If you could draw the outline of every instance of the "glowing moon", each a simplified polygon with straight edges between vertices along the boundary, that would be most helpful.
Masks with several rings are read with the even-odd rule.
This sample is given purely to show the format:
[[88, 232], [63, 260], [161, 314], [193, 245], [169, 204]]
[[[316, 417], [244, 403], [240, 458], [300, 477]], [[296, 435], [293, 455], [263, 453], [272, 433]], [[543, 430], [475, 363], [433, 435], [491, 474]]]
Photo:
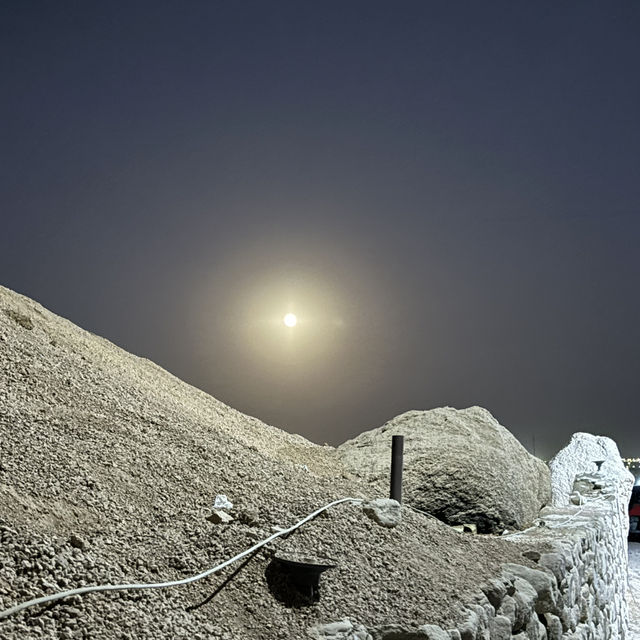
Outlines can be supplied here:
[[297, 322], [297, 318], [295, 314], [291, 313], [287, 313], [284, 317], [283, 320], [284, 324], [288, 327], [292, 327], [296, 326]]

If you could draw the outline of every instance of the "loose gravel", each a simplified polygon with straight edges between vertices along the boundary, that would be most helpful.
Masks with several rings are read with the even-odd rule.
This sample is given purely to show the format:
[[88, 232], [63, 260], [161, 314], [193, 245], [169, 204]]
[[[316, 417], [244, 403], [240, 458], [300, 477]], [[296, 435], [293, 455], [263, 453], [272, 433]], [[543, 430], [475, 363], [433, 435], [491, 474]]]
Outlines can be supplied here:
[[[223, 561], [271, 534], [274, 526], [288, 526], [320, 506], [344, 496], [371, 498], [380, 495], [370, 486], [348, 476], [331, 447], [316, 445], [245, 415], [176, 378], [148, 360], [137, 357], [51, 313], [33, 301], [0, 286], [0, 610], [29, 599], [81, 586], [106, 583], [154, 582], [184, 578]], [[452, 624], [459, 603], [468, 599], [481, 581], [497, 573], [500, 562], [528, 563], [518, 543], [492, 537], [459, 534], [433, 518], [406, 510], [401, 524], [395, 529], [382, 528], [364, 515], [359, 505], [343, 504], [259, 552], [245, 566], [232, 566], [196, 584], [168, 589], [90, 594], [27, 610], [0, 621], [0, 638], [53, 638], [266, 640], [305, 638], [308, 627], [348, 617], [369, 627], [387, 623]], [[272, 579], [272, 555], [279, 551], [302, 552], [332, 558], [337, 566], [322, 575], [320, 600], [312, 604], [283, 601]], [[215, 524], [208, 520], [216, 494], [226, 494], [233, 504], [231, 524]]]

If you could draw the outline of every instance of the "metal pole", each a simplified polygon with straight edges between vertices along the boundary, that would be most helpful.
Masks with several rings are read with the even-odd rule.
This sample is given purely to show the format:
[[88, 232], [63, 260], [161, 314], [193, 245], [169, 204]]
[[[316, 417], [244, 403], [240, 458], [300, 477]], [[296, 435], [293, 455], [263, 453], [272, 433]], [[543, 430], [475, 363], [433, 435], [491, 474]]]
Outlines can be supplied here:
[[400, 435], [392, 435], [392, 442], [391, 476], [390, 489], [390, 498], [395, 500], [401, 503], [402, 499], [402, 484], [403, 462], [403, 450], [404, 436]]

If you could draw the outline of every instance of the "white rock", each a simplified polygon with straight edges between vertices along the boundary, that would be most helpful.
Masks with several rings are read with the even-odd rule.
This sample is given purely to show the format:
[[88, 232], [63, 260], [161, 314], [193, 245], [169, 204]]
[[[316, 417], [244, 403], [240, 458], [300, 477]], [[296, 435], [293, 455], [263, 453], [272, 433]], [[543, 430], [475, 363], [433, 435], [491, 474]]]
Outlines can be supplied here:
[[222, 494], [218, 494], [215, 499], [213, 507], [215, 509], [229, 509], [233, 508], [233, 503], [230, 502], [226, 495]]
[[372, 637], [364, 626], [360, 624], [353, 624], [347, 617], [343, 620], [322, 625], [317, 625], [309, 629], [309, 636], [315, 640], [372, 640]]
[[392, 499], [378, 498], [363, 504], [363, 512], [379, 524], [386, 527], [395, 527], [401, 522], [401, 507], [400, 503]]

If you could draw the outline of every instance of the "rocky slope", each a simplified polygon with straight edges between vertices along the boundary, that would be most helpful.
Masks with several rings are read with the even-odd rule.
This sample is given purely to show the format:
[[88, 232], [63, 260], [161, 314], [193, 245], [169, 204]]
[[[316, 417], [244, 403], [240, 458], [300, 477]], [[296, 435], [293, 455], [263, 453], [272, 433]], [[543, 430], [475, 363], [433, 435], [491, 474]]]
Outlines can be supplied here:
[[[0, 286], [0, 611], [26, 599], [88, 584], [159, 581], [182, 578], [213, 566], [270, 534], [274, 525], [286, 526], [329, 501], [346, 496], [377, 497], [376, 490], [347, 476], [333, 449], [317, 446], [238, 412], [181, 381], [149, 361], [130, 354], [59, 317], [27, 298]], [[155, 591], [121, 592], [74, 597], [48, 607], [37, 607], [0, 620], [1, 638], [194, 638], [264, 640], [274, 638], [305, 638], [311, 626], [347, 617], [374, 629], [388, 623], [401, 623], [406, 629], [427, 623], [449, 624], [456, 615], [456, 607], [482, 580], [498, 573], [502, 561], [527, 563], [518, 544], [494, 538], [459, 534], [435, 519], [405, 510], [400, 527], [387, 530], [366, 517], [358, 505], [342, 504], [256, 556], [237, 572], [235, 566], [193, 585]], [[323, 574], [320, 601], [299, 607], [282, 600], [268, 578], [272, 549], [302, 550], [335, 559], [337, 567]], [[232, 524], [218, 526], [206, 519], [216, 494], [225, 493], [234, 504]]]

